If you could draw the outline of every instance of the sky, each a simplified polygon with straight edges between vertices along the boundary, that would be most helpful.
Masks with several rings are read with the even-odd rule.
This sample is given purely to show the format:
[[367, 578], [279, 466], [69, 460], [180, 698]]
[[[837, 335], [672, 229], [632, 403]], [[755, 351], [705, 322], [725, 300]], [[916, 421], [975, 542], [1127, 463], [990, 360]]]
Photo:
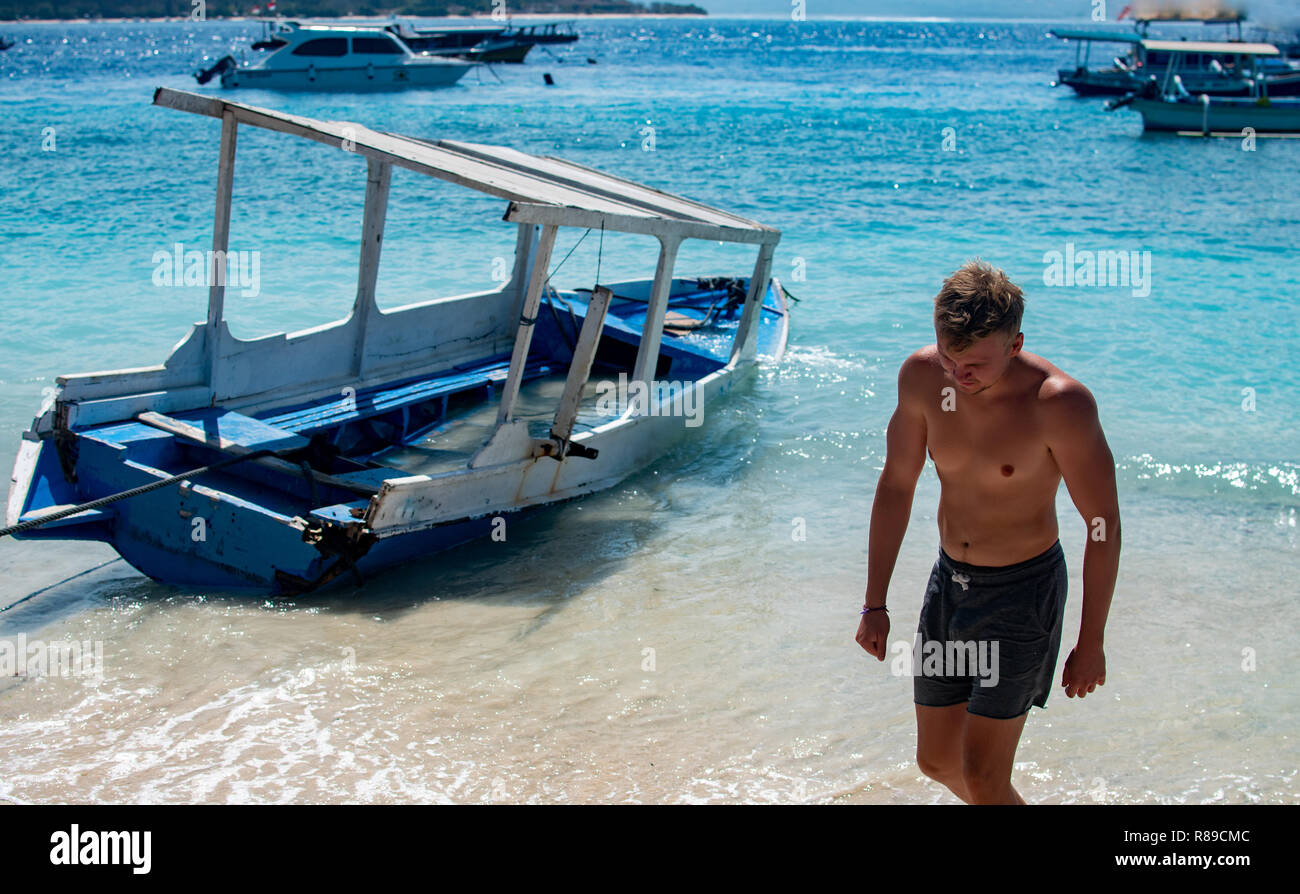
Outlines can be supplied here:
[[[1091, 16], [1092, 0], [805, 0], [807, 17], [834, 16], [931, 16], [961, 18], [994, 17], [1044, 17], [1063, 18], [1076, 16]], [[793, 0], [694, 0], [714, 15], [739, 14], [787, 16], [791, 9]], [[1123, 4], [1115, 9], [1116, 15]]]
[[[964, 19], [995, 18], [1035, 18], [1092, 20], [1094, 5], [1105, 11], [1107, 20], [1113, 21], [1126, 4], [1125, 0], [804, 0], [807, 17], [883, 16], [910, 17], [928, 16]], [[793, 0], [691, 0], [706, 8], [711, 15], [743, 15], [785, 17], [790, 14]], [[1300, 20], [1300, 0], [1238, 0], [1236, 5], [1245, 7], [1252, 21], [1280, 23]], [[1164, 5], [1171, 0], [1159, 0]]]

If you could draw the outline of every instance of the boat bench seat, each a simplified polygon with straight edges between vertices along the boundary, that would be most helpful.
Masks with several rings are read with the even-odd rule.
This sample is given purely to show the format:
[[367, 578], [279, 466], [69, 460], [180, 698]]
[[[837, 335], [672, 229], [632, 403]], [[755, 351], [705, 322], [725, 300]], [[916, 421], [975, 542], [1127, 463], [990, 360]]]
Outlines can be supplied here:
[[295, 433], [261, 420], [221, 407], [210, 407], [172, 414], [172, 418], [200, 428], [209, 439], [215, 442], [228, 441], [250, 450], [270, 449], [280, 451], [306, 447], [309, 441]]
[[[262, 421], [274, 427], [300, 433], [311, 433], [343, 424], [376, 416], [436, 398], [504, 383], [509, 371], [509, 356], [491, 361], [423, 377], [361, 389], [332, 399], [299, 406], [262, 417]], [[539, 360], [529, 363], [525, 370], [525, 379], [548, 374], [551, 368], [548, 361]]]
[[[197, 409], [172, 413], [169, 418], [187, 424], [214, 444], [228, 443], [251, 450], [267, 449], [280, 451], [306, 447], [309, 441], [295, 433], [271, 425], [266, 422], [223, 407], [204, 407]], [[132, 449], [131, 458], [147, 461], [177, 438], [175, 434], [133, 418], [85, 430], [81, 435], [87, 442]]]

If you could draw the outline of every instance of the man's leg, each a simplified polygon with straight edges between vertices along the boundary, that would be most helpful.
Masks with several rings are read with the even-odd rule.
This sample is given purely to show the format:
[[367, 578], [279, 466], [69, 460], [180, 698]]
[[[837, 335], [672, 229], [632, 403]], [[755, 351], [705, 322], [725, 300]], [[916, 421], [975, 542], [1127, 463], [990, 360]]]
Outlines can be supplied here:
[[943, 707], [933, 707], [916, 704], [918, 737], [916, 758], [918, 766], [925, 775], [943, 784], [962, 801], [971, 803], [964, 780], [963, 765], [963, 744], [968, 715], [966, 710], [968, 702]]
[[1024, 804], [1025, 802], [1012, 785], [1010, 778], [1016, 749], [1028, 712], [1011, 719], [995, 719], [968, 713], [961, 742], [961, 773], [970, 804]]

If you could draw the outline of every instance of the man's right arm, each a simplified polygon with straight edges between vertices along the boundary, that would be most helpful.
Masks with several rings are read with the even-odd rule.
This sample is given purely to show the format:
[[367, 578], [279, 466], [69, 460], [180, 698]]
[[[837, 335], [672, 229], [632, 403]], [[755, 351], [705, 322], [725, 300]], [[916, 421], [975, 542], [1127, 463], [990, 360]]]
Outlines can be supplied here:
[[[926, 360], [917, 353], [907, 359], [900, 370], [898, 384], [898, 405], [888, 425], [885, 463], [876, 488], [870, 522], [868, 552], [868, 577], [864, 607], [873, 608], [885, 605], [888, 587], [910, 516], [915, 486], [925, 462], [927, 438], [926, 422], [922, 406]], [[885, 648], [882, 635], [872, 635], [875, 624], [868, 621], [884, 614], [874, 612], [863, 616], [858, 641], [869, 652], [883, 661]]]

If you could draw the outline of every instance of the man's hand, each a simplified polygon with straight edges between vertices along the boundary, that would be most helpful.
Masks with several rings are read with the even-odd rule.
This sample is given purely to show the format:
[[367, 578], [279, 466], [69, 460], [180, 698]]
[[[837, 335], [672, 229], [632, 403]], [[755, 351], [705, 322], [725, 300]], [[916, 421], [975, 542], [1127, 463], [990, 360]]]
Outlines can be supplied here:
[[885, 656], [887, 638], [890, 628], [890, 622], [886, 611], [873, 611], [861, 616], [861, 620], [856, 636], [856, 640], [867, 652], [883, 661]]
[[[884, 605], [889, 584], [908, 523], [916, 484], [925, 464], [927, 452], [926, 402], [933, 399], [934, 360], [931, 347], [912, 353], [900, 368], [898, 380], [898, 404], [886, 429], [886, 457], [873, 500], [868, 537], [868, 579], [864, 599], [867, 605]], [[882, 610], [862, 614], [856, 640], [863, 649], [883, 662], [890, 625], [887, 613]]]
[[1105, 685], [1105, 658], [1102, 646], [1091, 646], [1075, 645], [1066, 661], [1062, 679], [1068, 697], [1084, 697], [1099, 685]]
[[1102, 647], [1103, 634], [1117, 578], [1121, 541], [1121, 530], [1114, 461], [1099, 422], [1095, 399], [1081, 384], [1067, 378], [1045, 403], [1048, 445], [1072, 499], [1089, 529], [1084, 552], [1083, 576], [1083, 601], [1078, 639], [1065, 665], [1062, 682], [1068, 696], [1082, 698], [1105, 682], [1105, 660]]

